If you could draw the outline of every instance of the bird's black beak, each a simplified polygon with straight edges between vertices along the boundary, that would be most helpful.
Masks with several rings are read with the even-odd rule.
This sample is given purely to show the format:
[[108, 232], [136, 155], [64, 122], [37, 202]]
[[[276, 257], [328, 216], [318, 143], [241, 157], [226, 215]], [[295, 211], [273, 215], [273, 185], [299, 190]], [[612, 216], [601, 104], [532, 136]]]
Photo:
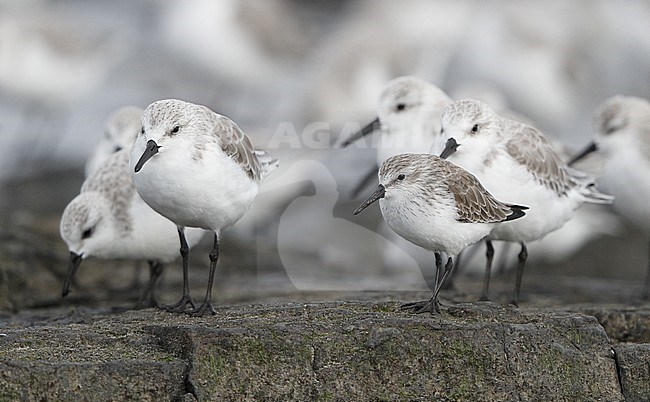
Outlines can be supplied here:
[[139, 172], [145, 163], [158, 152], [160, 146], [157, 145], [155, 141], [151, 139], [147, 141], [146, 148], [142, 155], [138, 161], [135, 167], [135, 173]]
[[364, 201], [357, 207], [353, 213], [354, 215], [358, 214], [374, 202], [382, 198], [384, 198], [385, 194], [385, 187], [380, 183], [376, 190]]
[[572, 158], [568, 163], [569, 166], [572, 166], [573, 164], [587, 156], [589, 154], [596, 151], [598, 149], [596, 144], [592, 141], [584, 150]]
[[378, 117], [372, 121], [365, 126], [359, 131], [350, 136], [350, 137], [341, 144], [342, 147], [347, 147], [353, 142], [380, 129], [380, 122]]
[[82, 256], [73, 252], [70, 252], [70, 261], [68, 271], [65, 279], [63, 288], [62, 292], [62, 296], [65, 297], [69, 292], [69, 288], [73, 278], [77, 270], [80, 265], [82, 260]]
[[441, 152], [440, 157], [444, 159], [445, 159], [454, 153], [455, 153], [459, 145], [454, 138], [449, 138], [446, 143], [446, 145], [443, 151]]

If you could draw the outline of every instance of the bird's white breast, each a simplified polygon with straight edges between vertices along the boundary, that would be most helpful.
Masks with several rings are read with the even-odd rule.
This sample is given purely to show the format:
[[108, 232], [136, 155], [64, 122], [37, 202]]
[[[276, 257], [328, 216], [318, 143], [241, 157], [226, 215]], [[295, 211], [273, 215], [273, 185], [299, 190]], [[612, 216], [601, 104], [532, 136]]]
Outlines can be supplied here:
[[140, 172], [133, 174], [138, 192], [146, 203], [150, 205], [153, 209], [178, 225], [213, 230], [217, 230], [230, 226], [240, 219], [247, 210], [258, 192], [258, 184], [247, 176], [242, 168], [232, 159], [223, 153], [214, 142], [214, 148], [207, 148], [202, 154], [202, 158], [196, 158], [192, 151], [193, 147], [167, 144], [143, 166]]

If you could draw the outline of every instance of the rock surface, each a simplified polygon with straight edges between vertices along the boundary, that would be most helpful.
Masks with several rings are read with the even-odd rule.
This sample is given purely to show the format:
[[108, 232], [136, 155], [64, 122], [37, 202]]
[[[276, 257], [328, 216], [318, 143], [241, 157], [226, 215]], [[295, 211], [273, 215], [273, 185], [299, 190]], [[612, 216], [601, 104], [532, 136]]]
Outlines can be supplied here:
[[626, 400], [631, 401], [645, 401], [650, 400], [650, 345], [646, 344], [622, 344], [614, 347], [622, 392]]
[[594, 317], [576, 313], [506, 307], [491, 303], [458, 304], [446, 308], [441, 316], [415, 315], [399, 311], [399, 303], [366, 301], [263, 304], [219, 307], [214, 317], [194, 318], [151, 309], [91, 315], [79, 310], [50, 319], [48, 324], [25, 326], [18, 320], [5, 319], [0, 340], [0, 400], [123, 400], [127, 399], [148, 400], [451, 400], [623, 400], [623, 393], [635, 400], [646, 391], [639, 383], [648, 380], [638, 356], [648, 362], [648, 348], [616, 347], [623, 392], [617, 376], [617, 364], [607, 333]]

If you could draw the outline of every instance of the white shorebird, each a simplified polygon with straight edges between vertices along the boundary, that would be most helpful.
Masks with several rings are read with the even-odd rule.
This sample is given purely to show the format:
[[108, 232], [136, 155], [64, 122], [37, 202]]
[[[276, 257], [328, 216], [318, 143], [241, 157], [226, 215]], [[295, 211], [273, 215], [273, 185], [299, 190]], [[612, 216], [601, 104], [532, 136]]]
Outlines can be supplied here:
[[377, 118], [365, 126], [342, 143], [344, 147], [378, 129], [380, 130], [380, 142], [377, 154], [378, 166], [391, 156], [403, 153], [428, 153], [440, 136], [441, 118], [444, 108], [453, 102], [442, 90], [426, 81], [412, 76], [402, 76], [388, 82], [380, 95], [377, 113]]
[[[87, 258], [148, 260], [151, 271], [150, 282], [141, 300], [140, 305], [159, 305], [155, 296], [156, 283], [163, 271], [163, 264], [170, 262], [177, 257], [177, 236], [175, 225], [145, 204], [137, 193], [130, 174], [129, 163], [129, 150], [125, 149], [111, 154], [97, 170], [85, 180], [79, 195], [70, 202], [63, 212], [60, 224], [60, 234], [70, 250], [71, 260], [62, 293], [64, 297], [68, 294], [71, 281], [83, 259]], [[191, 247], [200, 241], [205, 232], [201, 230], [193, 230], [188, 236], [188, 242]]]
[[[615, 96], [606, 100], [596, 111], [594, 117], [595, 134], [592, 143], [572, 160], [571, 165], [596, 150], [601, 151], [605, 157], [604, 171], [601, 178], [604, 187], [616, 197], [613, 206], [615, 210], [643, 232], [646, 236], [650, 237], [650, 187], [650, 102], [644, 98], [625, 96]], [[643, 296], [646, 300], [650, 294], [650, 242], [649, 244], [649, 267]]]
[[489, 278], [493, 253], [492, 240], [502, 240], [520, 243], [521, 247], [515, 289], [512, 302], [517, 305], [520, 286], [527, 255], [526, 243], [535, 240], [560, 227], [573, 216], [574, 210], [584, 203], [612, 203], [613, 197], [598, 192], [594, 185], [594, 179], [579, 171], [569, 167], [554, 150], [549, 140], [538, 130], [525, 124], [499, 116], [487, 104], [474, 100], [468, 99], [455, 102], [446, 109], [442, 118], [442, 128], [447, 144], [441, 155], [475, 175], [496, 198], [506, 198], [510, 201], [531, 207], [524, 219], [497, 225], [487, 238], [487, 258], [485, 279], [482, 299], [488, 299]]
[[110, 155], [123, 149], [130, 149], [140, 131], [142, 110], [141, 108], [133, 106], [124, 106], [111, 113], [104, 124], [104, 136], [95, 148], [91, 155], [86, 162], [85, 169], [85, 174], [87, 178], [102, 165], [102, 164]]
[[494, 198], [472, 174], [448, 161], [431, 154], [400, 154], [385, 160], [379, 171], [379, 186], [354, 212], [355, 216], [375, 201], [379, 200], [381, 212], [391, 229], [407, 240], [436, 254], [436, 267], [439, 275], [442, 263], [439, 252], [444, 252], [449, 256], [441, 279], [438, 281], [430, 301], [410, 303], [401, 306], [405, 309], [413, 309], [416, 313], [440, 311], [437, 298], [443, 283], [453, 268], [453, 257], [466, 247], [479, 241], [489, 234], [497, 223], [514, 220], [525, 215], [524, 210], [528, 207], [503, 203]]
[[[412, 76], [401, 76], [390, 81], [385, 85], [380, 95], [377, 110], [377, 117], [342, 143], [343, 147], [350, 146], [353, 142], [378, 130], [380, 133], [377, 151], [377, 165], [366, 174], [352, 192], [352, 197], [356, 197], [369, 183], [377, 177], [377, 169], [389, 157], [403, 153], [429, 153], [432, 148], [440, 153], [445, 143], [440, 141], [441, 116], [445, 108], [452, 100], [441, 89], [425, 80]], [[399, 257], [404, 249], [418, 261], [423, 262], [429, 257], [419, 249], [384, 227], [382, 230], [389, 241], [383, 247], [384, 264], [388, 266], [395, 265], [401, 266], [403, 261]]]
[[[216, 113], [206, 107], [175, 99], [155, 101], [146, 108], [143, 114], [141, 132], [131, 150], [131, 165], [136, 189], [146, 203], [176, 224], [180, 238], [184, 282], [182, 299], [169, 309], [178, 312], [184, 312], [188, 304], [194, 309], [190, 313], [196, 315], [215, 313], [211, 300], [212, 285], [219, 254], [219, 239], [221, 231], [229, 227], [239, 220], [249, 208], [258, 193], [262, 179], [277, 167], [277, 160], [272, 159], [265, 151], [254, 149], [249, 139], [232, 120]], [[186, 227], [197, 227], [215, 232], [213, 247], [210, 253], [210, 271], [205, 300], [197, 309], [189, 293], [188, 275], [188, 262], [189, 252], [184, 233]]]

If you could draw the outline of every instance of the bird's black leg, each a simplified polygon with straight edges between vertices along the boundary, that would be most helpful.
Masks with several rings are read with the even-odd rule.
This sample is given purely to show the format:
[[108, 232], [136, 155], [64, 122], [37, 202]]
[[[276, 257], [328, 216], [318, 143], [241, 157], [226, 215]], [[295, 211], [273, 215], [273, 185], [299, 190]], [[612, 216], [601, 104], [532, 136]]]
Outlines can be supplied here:
[[213, 247], [209, 254], [210, 262], [210, 270], [206, 294], [205, 299], [202, 305], [197, 309], [191, 311], [190, 314], [196, 316], [202, 316], [208, 313], [213, 314], [217, 314], [211, 302], [212, 296], [211, 297], [214, 276], [219, 256], [219, 235], [216, 231], [214, 237], [214, 242]]
[[403, 305], [401, 309], [411, 309], [417, 314], [428, 312], [432, 314], [441, 312], [438, 300], [438, 295], [450, 273], [452, 272], [454, 266], [452, 257], [449, 257], [445, 266], [444, 272], [441, 279], [436, 288], [431, 299], [425, 302], [408, 303], [407, 305]]
[[416, 311], [416, 313], [420, 313], [428, 311], [433, 314], [435, 309], [435, 313], [440, 313], [440, 306], [438, 301], [438, 297], [439, 293], [448, 277], [452, 271], [454, 266], [452, 257], [449, 257], [445, 266], [444, 272], [441, 280], [436, 289], [430, 302], [432, 305], [428, 309], [426, 305], [421, 311]]
[[486, 248], [486, 263], [484, 276], [483, 287], [482, 295], [480, 300], [485, 301], [489, 301], [489, 287], [490, 281], [491, 269], [494, 253], [494, 249], [491, 240], [485, 240]]
[[437, 287], [441, 281], [442, 273], [442, 257], [440, 253], [439, 252], [435, 252], [434, 254], [435, 258], [435, 266], [436, 270], [435, 281], [435, 286]]
[[526, 260], [528, 255], [526, 246], [524, 242], [521, 242], [521, 250], [518, 256], [519, 261], [518, 262], [517, 273], [516, 280], [515, 289], [511, 303], [518, 307], [519, 298], [519, 294]]
[[455, 287], [455, 281], [461, 267], [461, 259], [464, 260], [466, 250], [462, 250], [456, 257], [454, 265], [454, 269], [451, 273], [447, 280], [443, 285], [442, 290], [453, 290]]
[[130, 290], [140, 289], [141, 287], [140, 273], [141, 271], [141, 261], [135, 261], [134, 264], [134, 274], [130, 284], [128, 288]]
[[188, 265], [189, 259], [189, 247], [184, 234], [184, 227], [178, 227], [178, 232], [181, 245], [180, 252], [182, 258], [183, 272], [183, 295], [179, 302], [173, 305], [165, 307], [167, 310], [173, 312], [184, 312], [189, 304], [194, 310], [195, 304], [190, 294], [189, 285]]
[[[436, 271], [435, 276], [435, 282], [434, 289], [439, 286], [440, 279], [442, 272], [442, 255], [438, 252], [434, 252], [435, 260], [435, 267]], [[416, 310], [421, 308], [429, 303], [429, 299], [424, 301], [412, 302], [406, 303], [400, 306], [400, 310]]]
[[164, 269], [164, 265], [157, 260], [149, 260], [148, 262], [150, 270], [150, 279], [146, 289], [136, 308], [157, 307], [161, 307], [155, 291], [157, 283], [162, 275]]

